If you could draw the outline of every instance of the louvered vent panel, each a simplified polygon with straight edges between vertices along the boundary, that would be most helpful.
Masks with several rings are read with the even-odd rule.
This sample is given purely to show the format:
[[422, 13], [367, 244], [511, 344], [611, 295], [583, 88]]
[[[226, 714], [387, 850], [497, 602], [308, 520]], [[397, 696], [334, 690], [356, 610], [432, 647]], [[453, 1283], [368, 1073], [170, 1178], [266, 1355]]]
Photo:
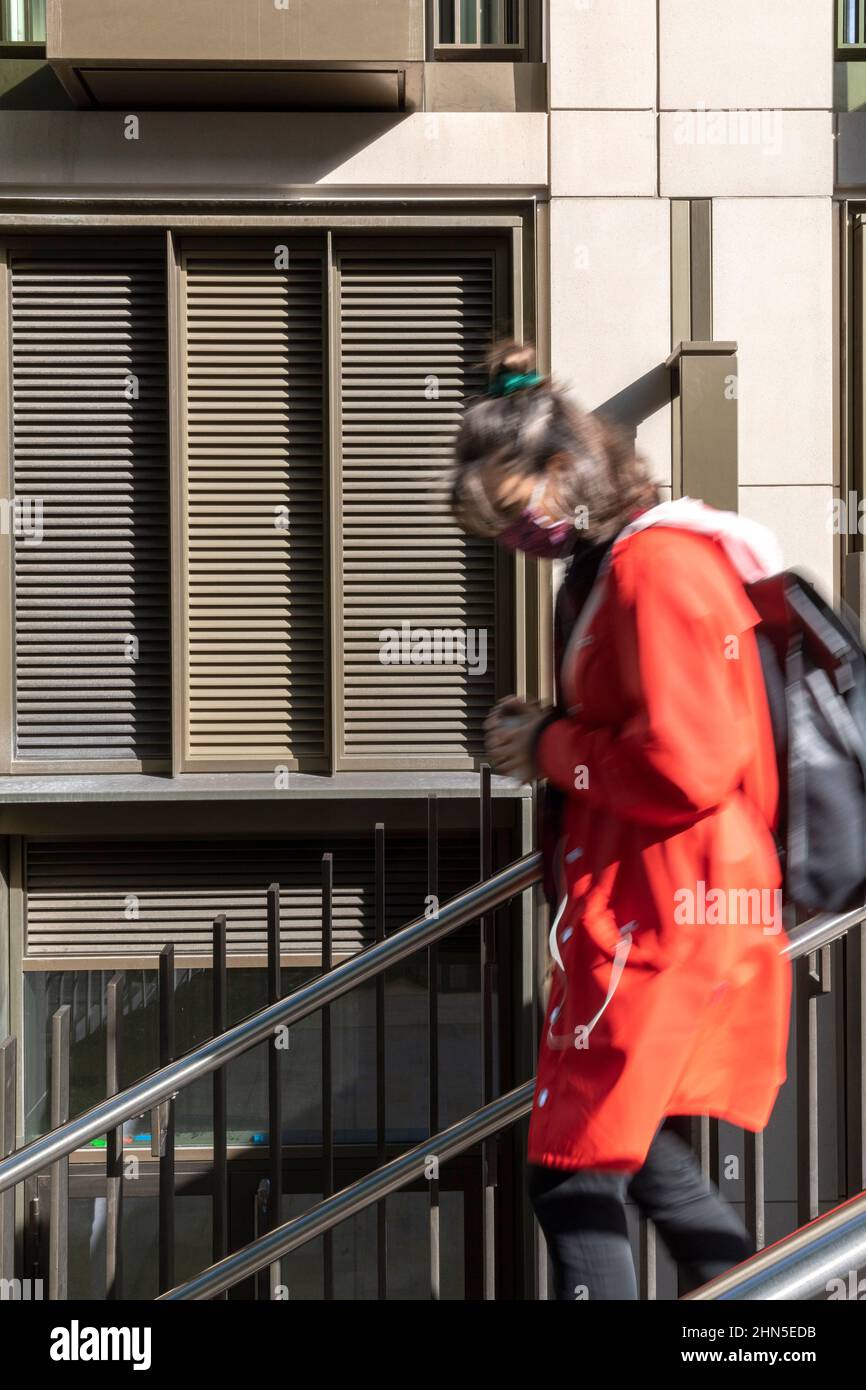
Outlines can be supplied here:
[[[494, 318], [493, 260], [489, 255], [389, 252], [381, 258], [346, 253], [341, 260], [341, 394], [342, 402], [344, 754], [393, 767], [431, 761], [434, 766], [466, 766], [483, 750], [482, 723], [495, 697], [494, 646], [495, 576], [493, 545], [461, 534], [450, 517], [444, 483], [464, 401], [484, 386], [478, 365], [491, 341]], [[412, 642], [426, 631], [475, 632], [486, 644], [486, 672], [473, 675], [461, 659], [447, 664], [382, 664], [382, 633], [397, 630]], [[444, 640], [436, 655], [461, 657]]]
[[[327, 847], [334, 855], [334, 951], [351, 955], [374, 940], [374, 862], [371, 842], [342, 839], [333, 842], [149, 841], [123, 842], [29, 841], [26, 850], [26, 940], [28, 957], [152, 954], [171, 941], [181, 953], [210, 953], [214, 916], [226, 913], [229, 949], [234, 952], [263, 952], [266, 948], [266, 889], [273, 880], [281, 884], [281, 928], [283, 953], [321, 957], [321, 855]], [[386, 850], [386, 927], [394, 930], [425, 910], [426, 843], [416, 838], [389, 841]], [[440, 900], [445, 900], [478, 879], [477, 847], [467, 840], [441, 843]]]
[[66, 253], [11, 256], [12, 447], [14, 494], [26, 507], [29, 498], [42, 507], [41, 544], [21, 526], [14, 542], [15, 755], [20, 759], [77, 759], [163, 760], [169, 757], [168, 466], [167, 441], [165, 288], [162, 255], [120, 250], [116, 253], [76, 248]]
[[319, 254], [290, 249], [288, 269], [276, 269], [273, 244], [258, 250], [217, 253], [186, 251], [188, 561], [188, 756], [205, 762], [257, 766], [286, 762], [315, 770], [325, 756], [325, 670], [323, 508], [323, 387], [322, 266]]

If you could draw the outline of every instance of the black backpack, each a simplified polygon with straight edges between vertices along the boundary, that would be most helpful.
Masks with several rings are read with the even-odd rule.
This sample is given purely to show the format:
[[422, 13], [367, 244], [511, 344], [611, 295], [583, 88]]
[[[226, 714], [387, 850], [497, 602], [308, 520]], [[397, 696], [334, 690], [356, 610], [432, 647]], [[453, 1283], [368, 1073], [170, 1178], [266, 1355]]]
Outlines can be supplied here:
[[761, 621], [756, 630], [773, 727], [780, 783], [779, 852], [783, 870], [785, 899], [807, 912], [842, 912], [866, 902], [866, 658], [856, 623], [832, 609], [806, 579], [791, 570], [745, 586]]

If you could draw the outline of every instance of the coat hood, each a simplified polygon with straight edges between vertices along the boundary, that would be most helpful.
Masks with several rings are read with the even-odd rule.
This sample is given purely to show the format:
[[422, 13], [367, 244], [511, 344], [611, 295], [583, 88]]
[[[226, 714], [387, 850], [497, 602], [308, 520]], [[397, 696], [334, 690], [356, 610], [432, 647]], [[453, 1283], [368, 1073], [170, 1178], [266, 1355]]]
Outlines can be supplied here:
[[682, 529], [709, 536], [720, 546], [743, 583], [749, 584], [778, 573], [784, 568], [781, 550], [773, 533], [761, 524], [732, 512], [717, 510], [698, 500], [684, 497], [661, 503], [643, 513], [628, 525], [617, 538], [617, 543], [641, 530], [657, 525]]

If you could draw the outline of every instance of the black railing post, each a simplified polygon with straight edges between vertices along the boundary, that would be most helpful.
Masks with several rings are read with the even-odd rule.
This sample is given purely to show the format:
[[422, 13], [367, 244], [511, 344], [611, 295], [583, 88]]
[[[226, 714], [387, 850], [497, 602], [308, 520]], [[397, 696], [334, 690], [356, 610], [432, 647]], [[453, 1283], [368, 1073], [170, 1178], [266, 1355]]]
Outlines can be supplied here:
[[[385, 1020], [385, 975], [380, 972], [375, 982], [376, 1046], [376, 1132], [377, 1164], [382, 1167], [386, 1160], [386, 1043]], [[384, 941], [386, 933], [385, 890], [385, 824], [377, 823], [375, 827], [375, 940]], [[386, 1198], [377, 1204], [377, 1295], [379, 1300], [387, 1300], [387, 1213]]]
[[[431, 1136], [439, 1132], [439, 1030], [438, 1007], [438, 949], [435, 944], [428, 949], [428, 1073], [429, 1129]], [[431, 1175], [429, 1182], [430, 1300], [437, 1301], [441, 1298], [441, 1256], [440, 1189], [438, 1175]], [[427, 847], [428, 851], [427, 878], [428, 909], [438, 916], [439, 904], [439, 820], [437, 799], [431, 795], [428, 799]]]
[[[282, 1190], [282, 1124], [281, 1063], [282, 1049], [277, 1046], [278, 1038], [276, 1033], [269, 1038], [268, 1052], [269, 1169], [268, 1229], [273, 1229], [281, 1223]], [[268, 1004], [276, 1003], [282, 997], [281, 974], [280, 884], [274, 882], [269, 886], [267, 898], [268, 948]], [[274, 1299], [280, 1280], [280, 1261], [275, 1261], [270, 1268], [270, 1294]]]
[[[16, 1124], [17, 1076], [17, 1051], [16, 1040], [9, 1036], [0, 1045], [0, 1158], [4, 1158], [15, 1149]], [[0, 1194], [0, 1279], [11, 1280], [14, 1276], [15, 1252], [15, 1189], [14, 1184]]]
[[[156, 1140], [159, 1159], [159, 1286], [161, 1293], [174, 1285], [175, 1277], [175, 1100], [173, 1096], [156, 1109]], [[175, 979], [174, 946], [170, 942], [162, 948], [159, 958], [159, 1046], [160, 1066], [165, 1066], [174, 1060], [176, 1048], [175, 1019]]]
[[[106, 1233], [106, 1299], [116, 1301], [122, 1298], [122, 1213], [123, 1191], [123, 1125], [110, 1129], [106, 1136], [106, 1176], [107, 1198]], [[122, 1088], [122, 1070], [121, 1035], [123, 1010], [124, 980], [120, 974], [114, 974], [108, 982], [106, 1010], [106, 1091], [109, 1096], [117, 1094]]]
[[[51, 1181], [49, 1249], [49, 1298], [53, 1301], [66, 1300], [68, 1296], [68, 1180], [69, 1158], [65, 1155], [52, 1166]], [[52, 1017], [51, 1095], [51, 1124], [52, 1130], [69, 1119], [70, 1086], [70, 1005], [62, 1005]]]
[[[213, 1128], [212, 1217], [212, 1248], [214, 1263], [228, 1254], [228, 1183], [227, 1160], [227, 1074], [225, 1066], [213, 1072], [212, 1085]], [[214, 919], [212, 937], [212, 1032], [215, 1037], [223, 1033], [227, 1026], [227, 964], [226, 915], [219, 915]]]
[[[481, 961], [483, 1105], [494, 1099], [496, 1092], [496, 1022], [495, 1015], [496, 981], [495, 925], [493, 915], [487, 914], [482, 917], [480, 927]], [[497, 1140], [487, 1140], [482, 1147], [483, 1298], [492, 1301], [496, 1296], [496, 1272], [495, 1191], [497, 1180]], [[493, 839], [491, 769], [485, 764], [481, 770], [480, 825], [480, 876], [483, 881], [488, 880], [493, 873]]]
[[[322, 1009], [321, 1032], [322, 1056], [322, 1189], [324, 1198], [332, 1196], [335, 1190], [333, 1076], [332, 1045], [332, 1007], [326, 1004]], [[327, 852], [322, 858], [322, 945], [321, 968], [324, 975], [333, 968], [333, 855]], [[325, 1301], [333, 1301], [334, 1294], [333, 1234], [329, 1231], [323, 1236], [323, 1292]]]

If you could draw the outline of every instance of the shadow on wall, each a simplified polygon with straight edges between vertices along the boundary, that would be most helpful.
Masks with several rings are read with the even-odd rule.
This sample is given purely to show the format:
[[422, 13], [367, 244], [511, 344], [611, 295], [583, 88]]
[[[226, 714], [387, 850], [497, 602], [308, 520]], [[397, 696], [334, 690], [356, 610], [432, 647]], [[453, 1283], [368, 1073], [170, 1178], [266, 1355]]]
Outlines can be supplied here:
[[[120, 111], [8, 113], [0, 129], [0, 167], [6, 193], [73, 186], [76, 190], [142, 188], [170, 193], [182, 190], [186, 195], [279, 190], [291, 186], [310, 186], [339, 181], [371, 187], [396, 180], [417, 161], [417, 141], [394, 139], [395, 133], [412, 119], [407, 113], [203, 112], [179, 120], [175, 112], [145, 111], [134, 117]], [[375, 147], [387, 135], [387, 169]]]
[[637, 428], [647, 419], [662, 409], [671, 407], [671, 381], [670, 370], [665, 363], [660, 363], [594, 409], [593, 414], [611, 419], [630, 435], [632, 442], [636, 442]]

